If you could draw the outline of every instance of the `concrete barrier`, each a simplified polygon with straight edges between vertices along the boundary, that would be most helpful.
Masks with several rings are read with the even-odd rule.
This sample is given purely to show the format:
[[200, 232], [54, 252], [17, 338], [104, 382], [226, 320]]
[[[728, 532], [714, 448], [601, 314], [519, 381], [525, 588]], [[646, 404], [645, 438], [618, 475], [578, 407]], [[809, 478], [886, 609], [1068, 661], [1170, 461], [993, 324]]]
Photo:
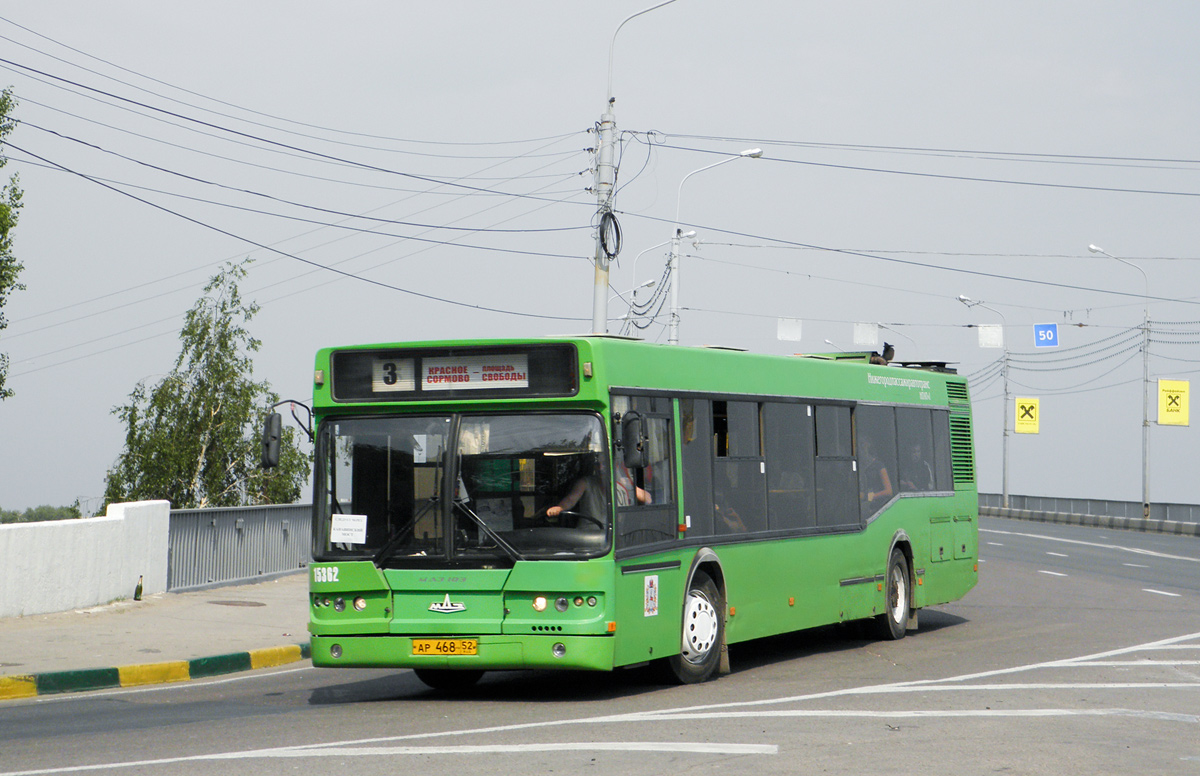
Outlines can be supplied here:
[[1104, 515], [1080, 514], [1005, 508], [980, 504], [979, 512], [980, 516], [991, 516], [1050, 523], [1060, 523], [1103, 528], [1193, 536], [1200, 537], [1200, 523], [1161, 519]]
[[109, 505], [105, 516], [82, 519], [0, 525], [0, 618], [65, 611], [133, 598], [139, 577], [143, 577], [143, 595], [166, 591], [170, 503], [166, 501], [148, 501]]

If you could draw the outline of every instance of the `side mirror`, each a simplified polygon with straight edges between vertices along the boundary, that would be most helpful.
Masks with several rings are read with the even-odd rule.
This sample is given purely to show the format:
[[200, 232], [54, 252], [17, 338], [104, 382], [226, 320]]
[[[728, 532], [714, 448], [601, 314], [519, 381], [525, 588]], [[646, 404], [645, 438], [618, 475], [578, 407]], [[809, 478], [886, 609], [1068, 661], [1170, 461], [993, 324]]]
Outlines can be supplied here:
[[280, 443], [282, 431], [282, 419], [280, 414], [274, 412], [267, 415], [264, 425], [262, 437], [262, 450], [261, 465], [264, 470], [278, 466], [280, 455]]
[[625, 466], [630, 470], [634, 469], [645, 468], [649, 462], [647, 430], [645, 420], [636, 412], [630, 411], [623, 416], [621, 422], [621, 435], [623, 459]]

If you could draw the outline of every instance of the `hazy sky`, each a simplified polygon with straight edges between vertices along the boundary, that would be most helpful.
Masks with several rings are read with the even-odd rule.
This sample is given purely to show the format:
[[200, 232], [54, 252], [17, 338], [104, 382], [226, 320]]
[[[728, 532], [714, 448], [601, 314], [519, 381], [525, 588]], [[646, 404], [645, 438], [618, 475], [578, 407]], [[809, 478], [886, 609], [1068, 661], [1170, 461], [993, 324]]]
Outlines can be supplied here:
[[[981, 490], [1001, 487], [1001, 350], [979, 348], [977, 324], [1004, 324], [1011, 357], [1011, 395], [1041, 398], [1041, 434], [1010, 436], [1010, 492], [1139, 500], [1141, 493], [1141, 322], [1145, 304], [1152, 320], [1151, 378], [1193, 379], [1200, 371], [1200, 99], [1200, 6], [1182, 2], [837, 3], [681, 0], [628, 22], [616, 38], [612, 83], [621, 147], [616, 200], [624, 245], [612, 275], [614, 294], [660, 277], [677, 207], [683, 227], [697, 231], [678, 272], [682, 343], [784, 353], [855, 349], [855, 323], [878, 324], [900, 359], [952, 361], [972, 379]], [[0, 508], [98, 502], [124, 432], [112, 412], [142, 379], [153, 383], [173, 366], [182, 316], [223, 261], [255, 258], [242, 292], [263, 306], [251, 329], [264, 342], [255, 371], [285, 397], [310, 397], [313, 352], [330, 345], [453, 337], [529, 336], [590, 331], [593, 270], [592, 130], [606, 104], [609, 43], [622, 20], [653, 2], [177, 2], [0, 2], [0, 85], [11, 85], [20, 104], [4, 173], [19, 172], [26, 202], [14, 239], [28, 289], [10, 298], [0, 351], [9, 353], [13, 398], [0, 403]], [[1192, 503], [1197, 428], [1151, 427], [1151, 499]], [[1033, 324], [1058, 322], [1060, 348], [1034, 349]], [[755, 146], [763, 158], [737, 160], [681, 181], [689, 172]], [[779, 341], [779, 318], [801, 320], [801, 340]], [[664, 309], [640, 336], [665, 342]], [[614, 297], [611, 332], [627, 308]], [[1087, 252], [1089, 242], [1133, 265]], [[960, 293], [988, 305], [969, 309], [955, 299]]]

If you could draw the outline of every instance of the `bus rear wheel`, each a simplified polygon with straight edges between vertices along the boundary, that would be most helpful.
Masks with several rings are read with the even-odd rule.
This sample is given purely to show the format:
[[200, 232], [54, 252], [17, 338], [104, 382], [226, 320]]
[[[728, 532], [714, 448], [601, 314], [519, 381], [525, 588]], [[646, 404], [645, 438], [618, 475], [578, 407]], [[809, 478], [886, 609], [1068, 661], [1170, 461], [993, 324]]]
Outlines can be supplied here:
[[674, 679], [683, 684], [700, 683], [710, 678], [717, 669], [720, 659], [720, 650], [724, 640], [724, 628], [723, 605], [719, 589], [713, 580], [705, 572], [697, 571], [693, 577], [684, 601], [683, 612], [683, 630], [680, 654], [668, 658], [668, 664]]
[[876, 617], [876, 626], [877, 636], [884, 640], [898, 640], [904, 638], [910, 614], [910, 593], [908, 565], [904, 552], [898, 547], [892, 549], [887, 568], [885, 583], [885, 612]]
[[473, 687], [480, 679], [485, 671], [479, 670], [465, 670], [414, 668], [414, 672], [419, 680], [431, 688], [446, 691], [462, 691]]

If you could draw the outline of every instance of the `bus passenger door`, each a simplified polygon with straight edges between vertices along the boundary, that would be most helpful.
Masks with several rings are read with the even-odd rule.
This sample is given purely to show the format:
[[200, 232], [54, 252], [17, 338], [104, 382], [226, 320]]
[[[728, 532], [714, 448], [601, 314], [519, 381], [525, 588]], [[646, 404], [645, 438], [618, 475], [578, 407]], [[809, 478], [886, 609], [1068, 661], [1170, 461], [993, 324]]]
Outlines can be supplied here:
[[[616, 665], [627, 665], [667, 656], [679, 652], [684, 576], [676, 550], [680, 519], [676, 495], [673, 403], [669, 398], [614, 395], [612, 399], [614, 426], [613, 484], [614, 488], [616, 557]], [[640, 445], [644, 455], [633, 465], [624, 453], [626, 446]]]

